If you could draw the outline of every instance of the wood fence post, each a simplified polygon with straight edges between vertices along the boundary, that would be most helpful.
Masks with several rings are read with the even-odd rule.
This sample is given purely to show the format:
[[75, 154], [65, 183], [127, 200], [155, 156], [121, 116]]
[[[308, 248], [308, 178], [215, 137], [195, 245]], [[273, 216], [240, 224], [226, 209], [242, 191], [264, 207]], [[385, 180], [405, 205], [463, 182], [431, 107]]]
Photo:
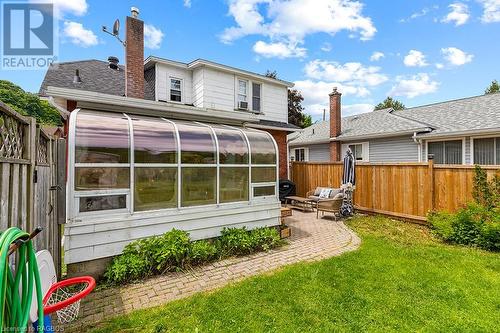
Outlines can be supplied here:
[[435, 200], [434, 181], [434, 155], [429, 153], [428, 158], [428, 169], [429, 173], [430, 191], [430, 211], [434, 211], [435, 205]]
[[37, 140], [36, 136], [37, 132], [36, 126], [36, 122], [35, 118], [29, 117], [29, 124], [28, 129], [29, 133], [28, 136], [29, 140], [27, 146], [29, 149], [29, 153], [28, 158], [30, 163], [28, 170], [28, 208], [26, 232], [30, 232], [34, 229], [35, 217], [34, 205], [35, 195], [35, 176], [36, 164]]

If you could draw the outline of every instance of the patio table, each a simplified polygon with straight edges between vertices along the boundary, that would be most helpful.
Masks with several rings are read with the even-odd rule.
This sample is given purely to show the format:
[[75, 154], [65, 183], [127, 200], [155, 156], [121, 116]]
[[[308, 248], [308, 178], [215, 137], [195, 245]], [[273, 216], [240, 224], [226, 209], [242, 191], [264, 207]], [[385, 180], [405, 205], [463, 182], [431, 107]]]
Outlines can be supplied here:
[[306, 211], [314, 212], [315, 201], [306, 198], [298, 196], [287, 196], [289, 197], [285, 197], [285, 207], [289, 207], [299, 209], [305, 212]]

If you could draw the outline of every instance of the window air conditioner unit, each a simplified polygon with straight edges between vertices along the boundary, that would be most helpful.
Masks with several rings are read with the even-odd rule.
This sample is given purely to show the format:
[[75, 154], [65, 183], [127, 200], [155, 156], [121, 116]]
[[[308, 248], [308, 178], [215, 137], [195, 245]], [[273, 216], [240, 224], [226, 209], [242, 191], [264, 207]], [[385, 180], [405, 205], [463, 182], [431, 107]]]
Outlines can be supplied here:
[[240, 109], [247, 110], [248, 108], [248, 102], [246, 101], [239, 101], [238, 104], [238, 109]]

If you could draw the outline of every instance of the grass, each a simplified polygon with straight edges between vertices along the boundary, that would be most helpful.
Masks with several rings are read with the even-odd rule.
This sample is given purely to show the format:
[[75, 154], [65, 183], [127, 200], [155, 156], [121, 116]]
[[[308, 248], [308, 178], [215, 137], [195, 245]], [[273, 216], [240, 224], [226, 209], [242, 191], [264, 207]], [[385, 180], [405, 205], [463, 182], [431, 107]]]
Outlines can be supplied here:
[[203, 293], [151, 309], [137, 311], [125, 316], [113, 318], [95, 327], [93, 333], [114, 332], [296, 332], [371, 331], [375, 332], [400, 331], [494, 332], [500, 327], [500, 255], [470, 248], [464, 248], [446, 245], [432, 238], [426, 228], [378, 217], [356, 217], [347, 222], [361, 237], [363, 242], [359, 250], [318, 262], [292, 265], [271, 274], [261, 275], [221, 289], [211, 293]]

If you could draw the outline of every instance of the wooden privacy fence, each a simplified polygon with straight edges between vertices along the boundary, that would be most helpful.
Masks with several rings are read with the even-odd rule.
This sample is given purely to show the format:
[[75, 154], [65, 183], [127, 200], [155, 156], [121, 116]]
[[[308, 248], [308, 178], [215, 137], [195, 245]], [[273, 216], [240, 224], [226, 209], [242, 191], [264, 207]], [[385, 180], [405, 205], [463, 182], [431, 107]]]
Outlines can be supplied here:
[[35, 250], [47, 249], [52, 253], [59, 276], [61, 265], [61, 225], [65, 220], [65, 139], [52, 140], [36, 123], [34, 118], [22, 116], [0, 101], [0, 232], [14, 225], [29, 232], [39, 226], [44, 229], [34, 240]]
[[[433, 161], [426, 163], [356, 163], [356, 189], [354, 193], [354, 203], [356, 208], [365, 211], [424, 221], [429, 211], [447, 211], [452, 212], [472, 201], [474, 166], [452, 165], [434, 165]], [[303, 162], [293, 162], [291, 169], [291, 178], [297, 187], [297, 195], [304, 196], [309, 191], [319, 186], [340, 187], [343, 169], [343, 164], [339, 162], [325, 163]], [[496, 174], [500, 175], [500, 166], [484, 166], [490, 179]]]

